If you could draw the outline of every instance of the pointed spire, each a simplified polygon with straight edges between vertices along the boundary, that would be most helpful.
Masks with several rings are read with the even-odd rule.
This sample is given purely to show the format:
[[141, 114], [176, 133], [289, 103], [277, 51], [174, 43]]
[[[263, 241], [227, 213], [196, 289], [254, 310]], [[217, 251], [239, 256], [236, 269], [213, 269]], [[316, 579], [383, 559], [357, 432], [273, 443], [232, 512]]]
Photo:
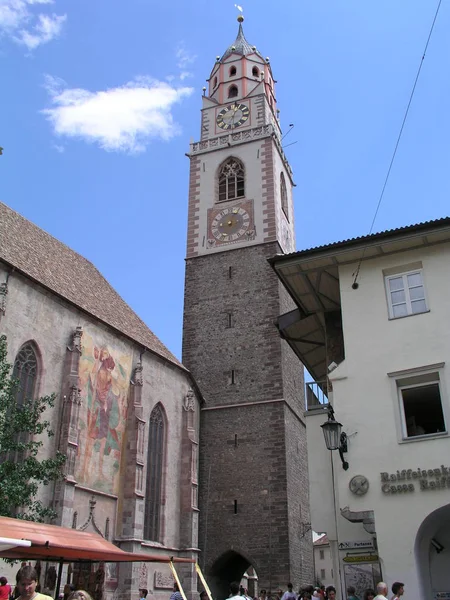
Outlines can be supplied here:
[[257, 55], [262, 56], [256, 49], [256, 47], [249, 44], [245, 37], [242, 24], [245, 18], [240, 14], [237, 19], [239, 23], [238, 34], [234, 43], [229, 46], [219, 61], [222, 62], [229, 56], [234, 53], [239, 54], [243, 56], [254, 53], [259, 54]]

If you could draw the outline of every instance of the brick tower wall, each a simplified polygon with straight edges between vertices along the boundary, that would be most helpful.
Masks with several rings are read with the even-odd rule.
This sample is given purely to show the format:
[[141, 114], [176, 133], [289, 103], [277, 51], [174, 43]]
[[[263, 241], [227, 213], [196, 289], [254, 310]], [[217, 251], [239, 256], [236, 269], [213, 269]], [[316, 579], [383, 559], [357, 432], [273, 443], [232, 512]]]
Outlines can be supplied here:
[[[199, 545], [202, 550], [200, 562], [210, 574], [217, 560], [231, 552], [238, 553], [254, 566], [259, 578], [259, 586], [275, 589], [291, 580], [296, 586], [313, 580], [311, 533], [303, 534], [309, 521], [306, 434], [303, 421], [304, 399], [303, 368], [287, 345], [280, 337], [274, 323], [281, 313], [294, 307], [266, 260], [281, 250], [275, 242], [188, 259], [186, 265], [183, 362], [192, 372], [205, 398], [205, 407], [201, 414], [199, 493], [200, 522]], [[223, 569], [223, 577], [229, 576], [228, 582], [243, 574]]]

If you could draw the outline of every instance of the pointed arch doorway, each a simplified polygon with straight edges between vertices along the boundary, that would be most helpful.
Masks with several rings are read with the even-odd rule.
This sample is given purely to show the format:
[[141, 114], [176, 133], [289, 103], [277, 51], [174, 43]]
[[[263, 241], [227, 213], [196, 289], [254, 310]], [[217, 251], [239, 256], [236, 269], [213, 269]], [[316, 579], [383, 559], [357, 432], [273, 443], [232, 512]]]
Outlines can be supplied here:
[[228, 550], [216, 559], [209, 570], [208, 577], [208, 583], [214, 598], [227, 598], [230, 592], [229, 587], [231, 582], [237, 582], [248, 588], [250, 597], [254, 597], [258, 595], [257, 582], [258, 580], [257, 571], [249, 558], [238, 552], [233, 550]]

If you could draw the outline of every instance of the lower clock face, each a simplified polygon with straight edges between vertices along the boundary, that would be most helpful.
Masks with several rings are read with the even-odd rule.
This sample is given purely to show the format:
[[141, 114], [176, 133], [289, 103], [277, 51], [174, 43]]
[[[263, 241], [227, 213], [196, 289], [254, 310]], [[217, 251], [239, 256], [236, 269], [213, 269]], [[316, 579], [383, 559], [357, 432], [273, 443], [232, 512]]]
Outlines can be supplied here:
[[216, 240], [224, 242], [236, 241], [246, 233], [250, 225], [250, 215], [246, 210], [240, 207], [232, 207], [224, 209], [215, 215], [211, 225], [211, 230], [212, 234]]

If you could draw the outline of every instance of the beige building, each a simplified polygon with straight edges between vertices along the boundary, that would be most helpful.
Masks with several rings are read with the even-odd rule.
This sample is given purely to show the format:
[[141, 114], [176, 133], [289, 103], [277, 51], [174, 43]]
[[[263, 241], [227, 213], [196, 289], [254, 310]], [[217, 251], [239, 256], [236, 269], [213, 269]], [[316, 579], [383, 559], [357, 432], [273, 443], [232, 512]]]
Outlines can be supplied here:
[[[279, 328], [315, 380], [310, 387], [306, 414], [312, 525], [316, 531], [325, 531], [330, 542], [336, 583], [343, 598], [346, 586], [355, 584], [359, 596], [365, 587], [372, 587], [380, 577], [391, 586], [394, 581], [405, 582], [405, 596], [409, 600], [450, 598], [450, 572], [447, 565], [450, 548], [450, 373], [449, 369], [450, 345], [450, 217], [273, 258], [272, 266], [297, 303], [297, 309], [280, 317]], [[320, 428], [327, 420], [329, 400], [345, 435], [336, 439], [341, 452], [327, 450]]]
[[[200, 398], [190, 374], [119, 296], [91, 263], [4, 205], [0, 203], [0, 332], [7, 336], [9, 359], [21, 384], [17, 402], [25, 395], [38, 396], [56, 393], [56, 404], [49, 417], [55, 437], [45, 439], [41, 457], [52, 457], [57, 449], [67, 455], [65, 479], [60, 485], [43, 487], [44, 500], [54, 507], [58, 514], [57, 524], [87, 531], [95, 531], [125, 550], [197, 558], [198, 534], [197, 478]], [[151, 597], [166, 599], [173, 582], [168, 567], [151, 564], [123, 564], [77, 568], [64, 578], [91, 591], [96, 598], [138, 598], [139, 588], [148, 588]], [[182, 569], [183, 584], [190, 595], [197, 588], [195, 571], [190, 565]], [[53, 589], [55, 569], [42, 566], [42, 586]]]
[[334, 580], [334, 576], [332, 555], [328, 538], [326, 534], [322, 534], [318, 539], [314, 541], [314, 553], [315, 581], [316, 585], [324, 585], [327, 587], [331, 585], [335, 585]]

